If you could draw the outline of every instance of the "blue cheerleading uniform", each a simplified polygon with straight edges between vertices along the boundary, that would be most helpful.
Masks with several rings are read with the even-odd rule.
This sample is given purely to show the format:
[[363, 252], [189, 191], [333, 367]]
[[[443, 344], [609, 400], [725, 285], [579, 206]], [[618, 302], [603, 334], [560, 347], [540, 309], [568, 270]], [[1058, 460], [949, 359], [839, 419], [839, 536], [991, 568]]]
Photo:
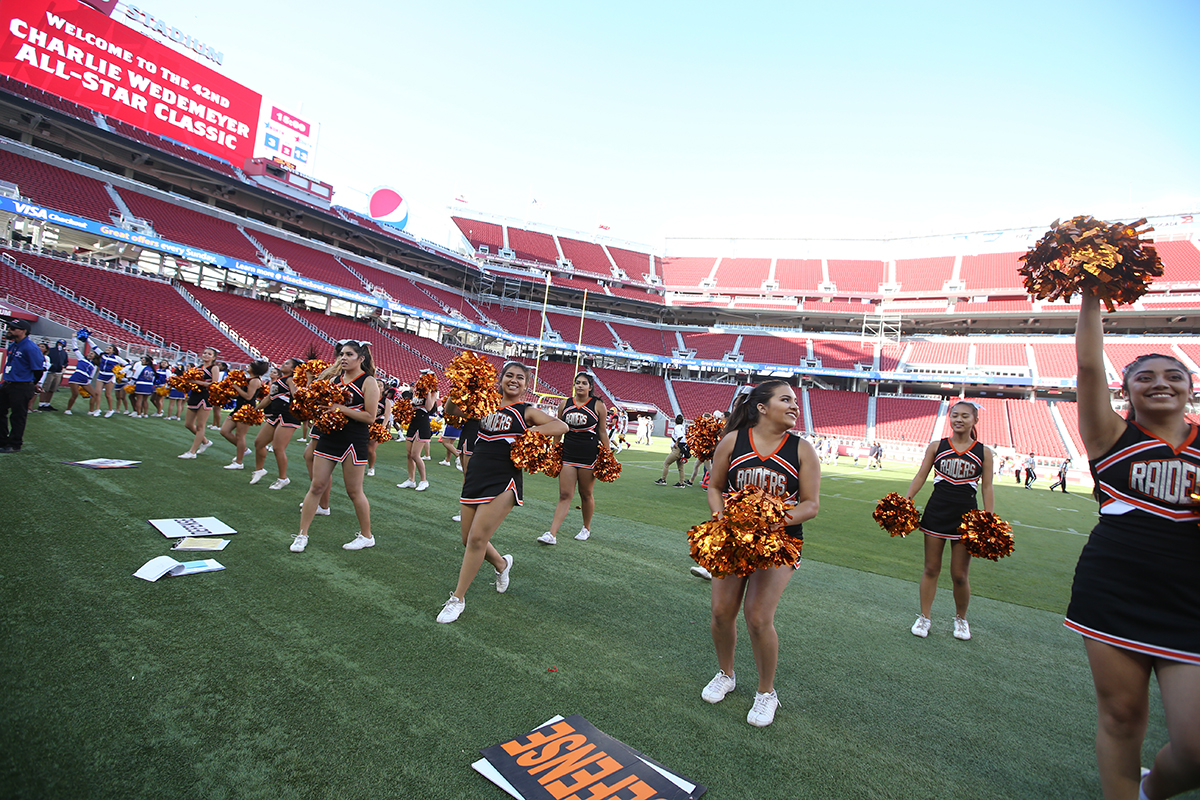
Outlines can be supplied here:
[[68, 380], [68, 384], [73, 384], [82, 386], [86, 386], [90, 385], [95, 377], [96, 371], [96, 365], [89, 361], [76, 346], [73, 351], [78, 359], [74, 370]]
[[155, 382], [155, 370], [153, 366], [143, 366], [136, 374], [134, 379], [135, 395], [149, 395], [153, 393]]

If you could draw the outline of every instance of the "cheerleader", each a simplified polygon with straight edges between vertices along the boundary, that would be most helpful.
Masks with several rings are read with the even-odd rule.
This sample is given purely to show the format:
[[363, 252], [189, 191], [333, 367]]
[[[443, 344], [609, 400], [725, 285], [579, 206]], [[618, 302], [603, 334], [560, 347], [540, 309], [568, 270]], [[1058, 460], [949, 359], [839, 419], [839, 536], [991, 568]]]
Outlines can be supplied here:
[[[439, 392], [437, 388], [427, 394], [423, 395], [418, 392], [414, 383], [414, 395], [412, 399], [413, 417], [406, 433], [407, 444], [406, 449], [408, 477], [405, 481], [397, 485], [398, 488], [414, 488], [418, 491], [425, 491], [429, 486], [422, 452], [430, 443], [432, 436], [430, 421], [430, 416], [438, 407]], [[422, 370], [422, 375], [433, 372], [430, 370]], [[420, 482], [414, 480], [418, 472], [420, 477]]]
[[[480, 420], [476, 418], [464, 418], [458, 442], [458, 457], [456, 462], [460, 471], [463, 473], [462, 480], [465, 484], [466, 471], [478, 440]], [[461, 511], [451, 517], [452, 521], [462, 522]], [[448, 401], [447, 405], [451, 405]]]
[[135, 389], [133, 399], [134, 405], [133, 412], [135, 417], [148, 418], [149, 398], [154, 392], [156, 373], [152, 356], [146, 355], [141, 358], [141, 363], [134, 374], [134, 385]]
[[72, 415], [72, 409], [82, 390], [87, 389], [90, 395], [88, 402], [89, 408], [88, 415], [98, 416], [100, 412], [100, 399], [98, 390], [93, 383], [100, 360], [100, 354], [94, 351], [90, 357], [84, 355], [76, 342], [72, 347], [77, 360], [74, 370], [68, 380], [68, 384], [70, 391], [70, 398], [64, 414]]
[[150, 397], [150, 402], [154, 404], [155, 413], [149, 416], [162, 416], [162, 393], [158, 391], [158, 387], [167, 385], [167, 380], [170, 376], [170, 369], [165, 361], [160, 361], [154, 372], [154, 392]]
[[[223, 406], [216, 406], [212, 407], [212, 424], [208, 425], [208, 430], [221, 431], [222, 427], [222, 409], [228, 409], [232, 408], [233, 400]], [[218, 381], [223, 381], [228, 377], [229, 371], [229, 364], [223, 361], [218, 364]]]
[[300, 422], [290, 411], [291, 395], [296, 390], [292, 380], [293, 370], [303, 362], [293, 357], [283, 362], [272, 377], [267, 394], [258, 404], [264, 415], [264, 422], [255, 438], [255, 467], [250, 480], [251, 485], [257, 484], [267, 473], [265, 466], [266, 453], [269, 446], [275, 457], [279, 477], [268, 487], [273, 490], [280, 490], [289, 485], [287, 447]]
[[563, 439], [562, 467], [559, 476], [559, 495], [550, 530], [538, 537], [537, 541], [544, 545], [555, 545], [557, 533], [568, 513], [577, 486], [580, 494], [583, 526], [574, 539], [581, 541], [588, 540], [594, 511], [594, 469], [600, 448], [610, 447], [606, 427], [602, 424], [607, 418], [607, 407], [595, 396], [593, 379], [587, 372], [578, 372], [573, 381], [573, 396], [559, 403], [557, 417], [569, 427]]
[[209, 416], [208, 394], [210, 386], [218, 380], [218, 366], [215, 360], [219, 350], [213, 347], [208, 347], [202, 352], [199, 367], [205, 376], [196, 382], [198, 388], [191, 391], [186, 395], [187, 411], [185, 417], [185, 426], [193, 435], [193, 441], [189, 450], [177, 457], [183, 459], [194, 459], [213, 444], [206, 437], [206, 426]]
[[118, 366], [114, 368], [114, 389], [116, 400], [117, 410], [128, 416], [135, 416], [131, 402], [132, 388], [132, 378], [136, 369], [140, 366], [140, 362], [136, 364], [131, 362], [124, 366]]
[[358, 550], [375, 546], [375, 540], [371, 528], [369, 503], [362, 489], [369, 441], [369, 426], [376, 416], [381, 393], [380, 386], [375, 378], [369, 343], [347, 340], [341, 344], [337, 366], [340, 372], [339, 383], [352, 397], [347, 404], [332, 404], [327, 409], [340, 412], [349, 419], [341, 430], [320, 433], [314, 451], [311, 483], [302, 506], [300, 532], [292, 538], [291, 552], [303, 552], [308, 542], [308, 530], [319, 507], [320, 499], [329, 492], [335, 465], [341, 462], [345, 489], [355, 509], [360, 528], [354, 539], [343, 545], [343, 549]]
[[233, 419], [233, 414], [243, 407], [253, 405], [259, 398], [259, 393], [263, 386], [263, 378], [269, 370], [269, 363], [260, 360], [252, 362], [249, 366], [249, 377], [246, 388], [235, 386], [234, 408], [227, 416], [220, 429], [221, 435], [235, 447], [235, 455], [233, 461], [222, 468], [229, 470], [240, 470], [244, 468], [243, 458], [252, 451], [246, 447], [246, 436], [250, 425]]
[[[383, 389], [377, 407], [374, 422], [376, 424], [384, 426], [385, 430], [390, 430], [387, 425], [387, 420], [389, 416], [390, 404], [386, 396], [387, 392]], [[374, 437], [370, 437], [368, 444], [368, 459], [366, 476], [373, 477], [375, 474], [375, 466], [379, 442]]]
[[453, 442], [460, 438], [462, 434], [461, 428], [449, 424], [442, 415], [441, 420], [442, 426], [438, 433], [438, 441], [443, 446], [445, 453], [445, 459], [437, 463], [443, 466], [452, 466], [451, 457], [457, 462], [460, 456], [460, 452]]
[[[496, 592], [503, 593], [507, 590], [513, 560], [511, 555], [500, 555], [490, 540], [514, 505], [522, 505], [522, 472], [511, 461], [511, 444], [525, 431], [531, 429], [548, 436], [560, 436], [568, 431], [568, 425], [524, 401], [529, 374], [529, 368], [518, 362], [507, 362], [501, 371], [499, 385], [503, 405], [496, 411], [479, 421], [479, 432], [474, 454], [467, 466], [461, 498], [461, 535], [466, 549], [461, 566], [456, 588], [437, 617], [438, 623], [450, 623], [459, 618], [465, 607], [465, 594], [485, 559], [496, 569]], [[447, 413], [455, 414], [458, 410], [451, 405]]]
[[[1200, 581], [1200, 535], [1196, 532], [1200, 518], [1200, 442], [1197, 425], [1187, 422], [1186, 409], [1193, 397], [1191, 373], [1185, 365], [1171, 355], [1141, 355], [1123, 370], [1122, 390], [1130, 405], [1124, 420], [1112, 408], [1104, 364], [1102, 318], [1098, 299], [1084, 290], [1076, 333], [1079, 429], [1095, 479], [1100, 518], [1083, 549], [1077, 565], [1065, 625], [1083, 636], [1099, 706], [1096, 753], [1105, 800], [1172, 797], [1200, 786]], [[1158, 752], [1145, 778], [1139, 775], [1150, 704], [1150, 675], [1157, 676], [1169, 740]]]
[[[180, 390], [172, 386], [168, 392], [167, 420], [181, 420], [180, 414], [184, 413], [185, 409], [186, 394]], [[171, 371], [176, 375], [181, 375], [185, 370], [185, 365], [181, 363], [175, 366]]]
[[[781, 379], [763, 382], [738, 399], [714, 454], [707, 500], [713, 514], [723, 514], [725, 496], [753, 484], [796, 505], [789, 507], [785, 534], [803, 540], [802, 524], [816, 517], [819, 509], [820, 463], [810, 444], [792, 432], [801, 414], [793, 388]], [[737, 686], [734, 669], [738, 610], [742, 608], [758, 673], [758, 689], [746, 722], [759, 728], [772, 724], [779, 702], [774, 686], [779, 644], [773, 620], [778, 603], [799, 562], [794, 565], [772, 569], [761, 569], [744, 578], [734, 575], [712, 578], [711, 629], [719, 670], [702, 692], [702, 700], [717, 704]]]
[[[129, 362], [120, 355], [118, 348], [114, 345], [110, 345], [103, 350], [98, 366], [96, 379], [107, 403], [108, 411], [104, 414], [105, 418], [111, 418], [116, 412], [114, 397], [115, 372], [116, 368], [126, 366]], [[92, 414], [99, 417], [99, 408]]]
[[970, 596], [968, 575], [971, 557], [957, 530], [966, 511], [977, 509], [976, 492], [981, 491], [985, 511], [992, 512], [994, 507], [992, 451], [979, 441], [976, 432], [978, 409], [974, 403], [963, 400], [953, 404], [948, 413], [953, 435], [928, 445], [922, 462], [905, 495], [911, 500], [921, 490], [932, 468], [934, 472], [934, 488], [921, 517], [920, 528], [924, 534], [924, 568], [919, 586], [920, 613], [910, 632], [921, 638], [927, 637], [931, 626], [931, 610], [936, 594], [946, 540], [951, 541], [951, 579], [956, 611], [954, 619], [954, 638], [967, 641], [972, 637], [966, 617]]

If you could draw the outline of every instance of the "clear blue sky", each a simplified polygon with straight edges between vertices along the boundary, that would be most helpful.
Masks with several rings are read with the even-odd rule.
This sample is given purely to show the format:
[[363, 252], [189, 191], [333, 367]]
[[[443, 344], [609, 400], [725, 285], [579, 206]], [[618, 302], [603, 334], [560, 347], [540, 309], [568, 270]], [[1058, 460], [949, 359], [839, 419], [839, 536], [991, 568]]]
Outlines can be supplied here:
[[664, 236], [879, 236], [1046, 225], [1056, 217], [1086, 212], [1105, 217], [1200, 211], [1199, 2], [808, 3], [497, 2], [266, 3], [229, 0], [140, 0], [139, 7], [199, 36], [225, 52], [224, 73], [322, 124], [315, 175], [334, 184], [340, 204], [365, 208], [365, 191], [386, 183], [411, 201], [410, 230], [445, 242], [445, 208], [460, 193], [476, 209], [588, 231], [609, 224], [611, 235], [657, 245]]

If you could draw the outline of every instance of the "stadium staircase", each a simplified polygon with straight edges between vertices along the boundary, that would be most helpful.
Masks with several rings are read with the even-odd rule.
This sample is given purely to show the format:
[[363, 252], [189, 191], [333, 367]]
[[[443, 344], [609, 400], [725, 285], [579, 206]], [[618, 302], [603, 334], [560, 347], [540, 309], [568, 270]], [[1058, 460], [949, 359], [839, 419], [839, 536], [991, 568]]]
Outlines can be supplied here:
[[283, 309], [286, 313], [317, 335], [327, 343], [331, 345], [336, 344], [336, 340], [331, 336], [320, 329], [307, 319], [300, 315], [290, 307], [284, 306]]
[[1050, 403], [1050, 415], [1056, 430], [1073, 463], [1083, 463], [1087, 460], [1084, 454], [1079, 451], [1059, 409], [1059, 403]]
[[664, 380], [666, 390], [672, 409], [671, 414], [672, 418], [682, 414], [682, 409], [675, 393], [673, 383], [669, 380]]
[[[254, 359], [261, 360], [265, 357], [248, 341], [242, 337], [231, 327], [221, 322], [218, 316], [203, 305], [180, 283], [175, 283], [174, 290], [220, 333], [244, 353]], [[195, 360], [198, 356], [194, 353], [188, 352], [189, 360]]]
[[805, 432], [810, 434], [814, 432], [815, 428], [813, 422], [813, 417], [809, 395], [809, 388], [802, 388], [802, 406]]

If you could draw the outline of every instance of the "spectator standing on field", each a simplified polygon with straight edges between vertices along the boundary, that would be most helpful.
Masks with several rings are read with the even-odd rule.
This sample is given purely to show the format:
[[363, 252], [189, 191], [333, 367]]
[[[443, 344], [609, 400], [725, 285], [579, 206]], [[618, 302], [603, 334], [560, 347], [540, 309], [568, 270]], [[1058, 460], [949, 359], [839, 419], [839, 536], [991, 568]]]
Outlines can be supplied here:
[[9, 323], [6, 337], [9, 341], [4, 371], [0, 381], [0, 453], [19, 452], [22, 448], [29, 405], [36, 392], [36, 387], [44, 371], [45, 357], [39, 347], [29, 339], [30, 325], [26, 320], [15, 320]]
[[49, 347], [47, 353], [50, 362], [42, 381], [42, 389], [39, 404], [39, 410], [56, 411], [52, 404], [53, 396], [61, 384], [62, 373], [68, 360], [68, 354], [66, 350], [66, 342], [60, 339], [55, 342], [53, 347]]
[[675, 423], [672, 432], [672, 446], [664, 463], [661, 477], [654, 482], [658, 485], [666, 485], [668, 472], [671, 465], [676, 463], [679, 475], [679, 481], [675, 484], [675, 488], [686, 488], [684, 476], [684, 466], [687, 455], [686, 430], [686, 423], [682, 414], [678, 414], [675, 419]]

